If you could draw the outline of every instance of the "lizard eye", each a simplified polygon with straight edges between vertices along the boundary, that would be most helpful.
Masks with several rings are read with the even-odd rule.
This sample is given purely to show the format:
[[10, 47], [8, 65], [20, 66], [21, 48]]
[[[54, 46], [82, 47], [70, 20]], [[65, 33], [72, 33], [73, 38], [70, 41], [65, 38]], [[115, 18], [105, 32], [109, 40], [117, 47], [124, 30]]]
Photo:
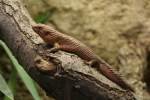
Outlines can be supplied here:
[[43, 29], [41, 28], [43, 27], [38, 27], [39, 30]]

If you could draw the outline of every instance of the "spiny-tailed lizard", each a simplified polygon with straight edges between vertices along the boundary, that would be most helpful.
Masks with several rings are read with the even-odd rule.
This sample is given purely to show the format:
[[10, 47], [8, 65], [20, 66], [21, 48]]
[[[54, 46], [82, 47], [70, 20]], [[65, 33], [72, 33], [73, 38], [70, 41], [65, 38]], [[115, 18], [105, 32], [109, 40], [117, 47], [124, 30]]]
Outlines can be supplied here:
[[32, 26], [33, 29], [46, 43], [54, 46], [51, 50], [51, 52], [59, 50], [62, 50], [68, 52], [73, 53], [77, 55], [84, 60], [88, 62], [91, 62], [91, 66], [96, 68], [99, 71], [106, 77], [110, 80], [118, 85], [122, 88], [126, 90], [134, 91], [122, 78], [111, 69], [109, 64], [108, 64], [94, 53], [91, 49], [84, 44], [78, 40], [72, 37], [65, 34], [61, 33], [57, 31], [51, 27], [47, 25], [41, 24], [37, 24]]

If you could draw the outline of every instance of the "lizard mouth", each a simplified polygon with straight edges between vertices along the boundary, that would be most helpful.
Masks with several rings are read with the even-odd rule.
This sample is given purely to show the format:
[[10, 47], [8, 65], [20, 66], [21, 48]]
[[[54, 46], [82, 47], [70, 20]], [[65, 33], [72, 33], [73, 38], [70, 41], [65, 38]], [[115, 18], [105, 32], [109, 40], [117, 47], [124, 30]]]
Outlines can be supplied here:
[[36, 32], [38, 32], [40, 29], [40, 27], [36, 26], [32, 26], [32, 29]]

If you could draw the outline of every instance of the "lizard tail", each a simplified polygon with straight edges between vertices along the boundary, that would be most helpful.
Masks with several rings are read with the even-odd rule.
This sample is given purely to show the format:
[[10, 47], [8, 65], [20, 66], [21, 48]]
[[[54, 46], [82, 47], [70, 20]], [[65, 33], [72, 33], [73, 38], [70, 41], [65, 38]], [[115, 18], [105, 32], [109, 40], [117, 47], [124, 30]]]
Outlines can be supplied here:
[[111, 68], [108, 67], [110, 66], [104, 63], [100, 63], [99, 68], [102, 74], [105, 76], [110, 80], [118, 85], [122, 88], [126, 90], [130, 90], [130, 91], [134, 92], [133, 88], [131, 87], [124, 81], [123, 80], [120, 75], [116, 74]]

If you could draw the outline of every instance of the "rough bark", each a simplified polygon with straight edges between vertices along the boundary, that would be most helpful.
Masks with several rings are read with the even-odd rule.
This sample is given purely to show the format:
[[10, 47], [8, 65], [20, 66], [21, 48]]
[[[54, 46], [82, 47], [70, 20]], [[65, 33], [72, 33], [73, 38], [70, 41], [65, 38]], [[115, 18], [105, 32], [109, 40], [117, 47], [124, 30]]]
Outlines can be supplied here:
[[[47, 50], [49, 48], [43, 45], [44, 43], [33, 31], [31, 27], [34, 23], [28, 14], [22, 3], [18, 0], [0, 0], [0, 39], [3, 39], [21, 64], [25, 67], [24, 68], [37, 83], [45, 90], [47, 94], [52, 96], [58, 100], [66, 100], [71, 98], [71, 100], [101, 100], [99, 99], [108, 100], [135, 100], [133, 94], [127, 91], [124, 91], [120, 89], [114, 84], [112, 83], [100, 74], [95, 70], [84, 64], [84, 63], [80, 58], [75, 55], [67, 53], [60, 51], [53, 54], [48, 53]], [[45, 74], [45, 70], [47, 71]]]

